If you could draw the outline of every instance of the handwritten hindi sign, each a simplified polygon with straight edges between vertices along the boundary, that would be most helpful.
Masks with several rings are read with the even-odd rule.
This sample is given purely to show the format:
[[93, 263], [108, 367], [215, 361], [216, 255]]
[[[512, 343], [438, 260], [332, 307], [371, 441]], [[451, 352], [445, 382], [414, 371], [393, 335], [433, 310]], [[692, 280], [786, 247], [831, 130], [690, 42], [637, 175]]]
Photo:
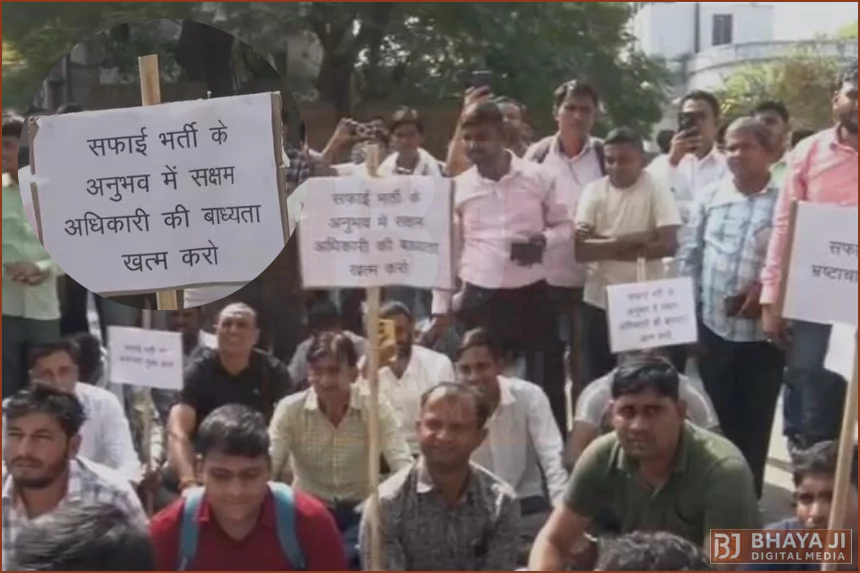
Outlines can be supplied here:
[[783, 315], [787, 318], [822, 324], [847, 323], [857, 326], [858, 300], [858, 208], [798, 202], [791, 251], [788, 266], [783, 304]]
[[300, 188], [307, 186], [305, 203], [298, 228], [300, 256], [304, 288], [364, 288], [397, 285], [424, 288], [452, 289], [452, 181], [436, 177], [406, 176], [375, 178], [356, 177], [321, 178], [308, 180]]
[[247, 283], [264, 271], [285, 245], [277, 163], [281, 161], [280, 141], [275, 145], [272, 114], [279, 111], [279, 100], [271, 93], [37, 118], [33, 138], [33, 179], [38, 187], [40, 222], [44, 246], [61, 268], [94, 293], [109, 294], [173, 289], [208, 284]]
[[183, 351], [181, 334], [176, 332], [158, 331], [127, 327], [109, 327], [108, 338], [109, 369], [108, 373], [110, 382], [135, 386], [171, 390], [181, 390], [183, 385]]
[[607, 306], [611, 347], [613, 353], [618, 353], [667, 346], [688, 344], [697, 342], [697, 325], [695, 309], [693, 281], [689, 277], [607, 286]]

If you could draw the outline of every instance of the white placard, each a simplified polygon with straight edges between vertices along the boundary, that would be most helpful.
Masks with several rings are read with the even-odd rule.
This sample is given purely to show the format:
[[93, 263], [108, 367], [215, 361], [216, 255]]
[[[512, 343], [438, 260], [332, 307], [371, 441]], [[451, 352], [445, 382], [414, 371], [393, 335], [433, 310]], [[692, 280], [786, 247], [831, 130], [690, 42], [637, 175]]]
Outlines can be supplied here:
[[33, 145], [35, 173], [44, 246], [57, 264], [89, 290], [102, 294], [118, 294], [251, 281], [267, 268], [285, 246], [273, 130], [273, 94], [265, 93], [104, 111], [40, 117]]
[[181, 390], [183, 385], [183, 359], [182, 335], [177, 332], [159, 331], [128, 327], [112, 327], [108, 329], [109, 380], [113, 383], [126, 384], [135, 386], [171, 390]]
[[697, 342], [698, 333], [695, 307], [693, 281], [689, 277], [607, 286], [607, 309], [610, 340], [612, 352], [617, 353], [667, 346], [690, 344]]
[[858, 208], [848, 207], [801, 202], [797, 203], [797, 214], [783, 306], [783, 317], [821, 324], [846, 323], [857, 326], [858, 302]]
[[363, 288], [394, 285], [451, 290], [454, 285], [451, 265], [452, 255], [452, 182], [447, 179], [419, 176], [400, 176], [381, 178], [351, 177], [311, 178], [299, 188], [307, 187], [298, 233], [303, 284], [305, 288]]
[[850, 380], [853, 375], [854, 362], [857, 349], [857, 330], [856, 326], [838, 323], [832, 325], [828, 346], [828, 350], [824, 362], [824, 368], [839, 375], [846, 380]]

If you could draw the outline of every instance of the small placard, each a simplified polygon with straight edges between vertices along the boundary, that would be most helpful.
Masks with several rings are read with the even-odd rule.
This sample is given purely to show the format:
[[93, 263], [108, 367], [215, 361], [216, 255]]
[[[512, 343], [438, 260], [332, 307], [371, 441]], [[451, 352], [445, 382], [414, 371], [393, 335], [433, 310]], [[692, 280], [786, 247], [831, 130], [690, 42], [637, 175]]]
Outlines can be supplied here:
[[108, 327], [109, 381], [115, 383], [169, 390], [181, 390], [183, 386], [183, 351], [181, 334], [176, 332], [157, 331], [128, 327]]

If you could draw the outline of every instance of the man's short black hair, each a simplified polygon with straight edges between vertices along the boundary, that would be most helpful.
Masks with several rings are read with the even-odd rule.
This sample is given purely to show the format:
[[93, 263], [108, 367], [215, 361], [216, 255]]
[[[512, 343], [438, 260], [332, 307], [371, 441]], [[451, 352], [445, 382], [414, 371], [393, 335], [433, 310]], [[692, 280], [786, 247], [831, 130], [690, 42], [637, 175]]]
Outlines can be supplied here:
[[25, 118], [16, 113], [3, 113], [2, 133], [2, 137], [11, 137], [20, 138], [25, 129]]
[[656, 137], [656, 142], [662, 154], [667, 154], [671, 151], [671, 147], [672, 141], [675, 135], [675, 131], [671, 129], [664, 129], [659, 131]]
[[837, 89], [841, 89], [842, 86], [847, 83], [856, 85], [858, 82], [858, 59], [855, 58], [841, 69], [837, 81]]
[[838, 458], [838, 441], [822, 441], [807, 449], [795, 452], [793, 456], [793, 480], [795, 487], [799, 486], [807, 476], [817, 475], [835, 477]]
[[713, 569], [703, 550], [684, 538], [667, 532], [640, 532], [626, 534], [606, 541], [601, 544], [596, 570], [607, 571], [700, 571]]
[[358, 362], [358, 355], [354, 344], [351, 339], [342, 333], [323, 332], [314, 336], [308, 350], [307, 359], [308, 364], [311, 365], [324, 358], [331, 358], [340, 364], [343, 363], [350, 367], [356, 367]]
[[470, 386], [461, 383], [453, 382], [444, 382], [436, 385], [424, 392], [421, 397], [420, 403], [422, 410], [430, 399], [453, 396], [465, 398], [473, 402], [477, 424], [480, 429], [484, 428], [492, 412], [484, 394]]
[[630, 128], [625, 127], [621, 127], [611, 131], [604, 140], [604, 145], [627, 145], [631, 146], [640, 152], [644, 153], [644, 143], [642, 137]]
[[413, 125], [420, 134], [423, 134], [425, 130], [423, 122], [416, 110], [408, 107], [401, 107], [395, 111], [388, 125], [389, 132], [392, 133], [401, 126], [408, 125]]
[[395, 301], [388, 301], [382, 305], [379, 313], [381, 318], [386, 319], [392, 319], [398, 316], [404, 317], [411, 322], [413, 322], [414, 318], [412, 313], [406, 305], [399, 301], [393, 300]]
[[499, 105], [492, 101], [484, 101], [475, 105], [466, 111], [461, 123], [462, 127], [482, 125], [491, 125], [499, 130], [503, 130], [505, 122], [504, 116]]
[[76, 103], [68, 103], [62, 105], [58, 107], [55, 113], [57, 115], [63, 115], [83, 112], [87, 110], [84, 107]]
[[38, 361], [58, 353], [64, 353], [68, 355], [74, 364], [79, 365], [80, 355], [80, 349], [77, 343], [73, 339], [69, 338], [52, 342], [35, 345], [29, 352], [27, 356], [28, 369], [34, 368]]
[[612, 398], [616, 399], [625, 395], [638, 394], [649, 389], [662, 397], [668, 397], [675, 401], [679, 399], [679, 388], [680, 382], [678, 373], [669, 361], [659, 356], [647, 355], [635, 356], [620, 365], [616, 370], [612, 380]]
[[308, 321], [308, 325], [310, 332], [315, 333], [334, 329], [341, 326], [341, 315], [335, 303], [326, 298], [322, 300], [314, 302], [307, 311]]
[[86, 414], [83, 405], [75, 395], [54, 388], [45, 384], [37, 383], [29, 385], [12, 396], [3, 406], [3, 414], [10, 425], [18, 420], [34, 414], [44, 414], [55, 418], [68, 438], [78, 435], [86, 419]]
[[247, 406], [238, 404], [230, 404], [217, 408], [204, 419], [197, 432], [195, 443], [197, 453], [204, 457], [212, 453], [219, 453], [224, 455], [252, 459], [268, 457], [270, 443], [267, 425], [263, 414]]
[[553, 95], [554, 103], [554, 107], [556, 110], [562, 106], [565, 100], [571, 97], [583, 97], [591, 99], [596, 109], [600, 107], [600, 96], [596, 87], [588, 81], [576, 79], [564, 83], [555, 90]]
[[721, 113], [720, 103], [716, 96], [710, 92], [703, 90], [693, 90], [685, 95], [682, 99], [679, 107], [682, 108], [687, 101], [699, 101], [704, 102], [711, 108], [714, 118], [719, 118]]
[[19, 534], [15, 543], [16, 570], [41, 571], [149, 571], [156, 570], [155, 553], [149, 533], [143, 525], [134, 522], [118, 507], [107, 503], [93, 504], [71, 503], [62, 506], [41, 519], [28, 523]]
[[476, 348], [486, 348], [496, 360], [500, 360], [504, 358], [504, 353], [500, 341], [491, 335], [489, 331], [483, 328], [475, 328], [465, 333], [462, 337], [455, 355], [455, 361], [459, 361], [462, 356], [469, 350]]
[[776, 114], [787, 124], [790, 120], [790, 114], [788, 108], [783, 102], [774, 100], [767, 100], [756, 105], [752, 112], [753, 116], [763, 113], [771, 112]]

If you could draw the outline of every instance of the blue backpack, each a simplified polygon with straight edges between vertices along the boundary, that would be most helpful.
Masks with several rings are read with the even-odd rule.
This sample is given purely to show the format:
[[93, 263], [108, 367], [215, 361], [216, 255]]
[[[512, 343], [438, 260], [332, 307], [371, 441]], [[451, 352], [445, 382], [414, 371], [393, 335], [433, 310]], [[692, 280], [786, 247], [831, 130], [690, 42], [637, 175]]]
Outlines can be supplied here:
[[[296, 520], [293, 490], [285, 484], [279, 483], [269, 483], [274, 498], [278, 537], [283, 552], [295, 570], [305, 570], [304, 558], [296, 534]], [[178, 571], [186, 571], [195, 559], [199, 534], [199, 526], [197, 518], [204, 491], [202, 487], [191, 492], [185, 499], [180, 532], [179, 565]]]

